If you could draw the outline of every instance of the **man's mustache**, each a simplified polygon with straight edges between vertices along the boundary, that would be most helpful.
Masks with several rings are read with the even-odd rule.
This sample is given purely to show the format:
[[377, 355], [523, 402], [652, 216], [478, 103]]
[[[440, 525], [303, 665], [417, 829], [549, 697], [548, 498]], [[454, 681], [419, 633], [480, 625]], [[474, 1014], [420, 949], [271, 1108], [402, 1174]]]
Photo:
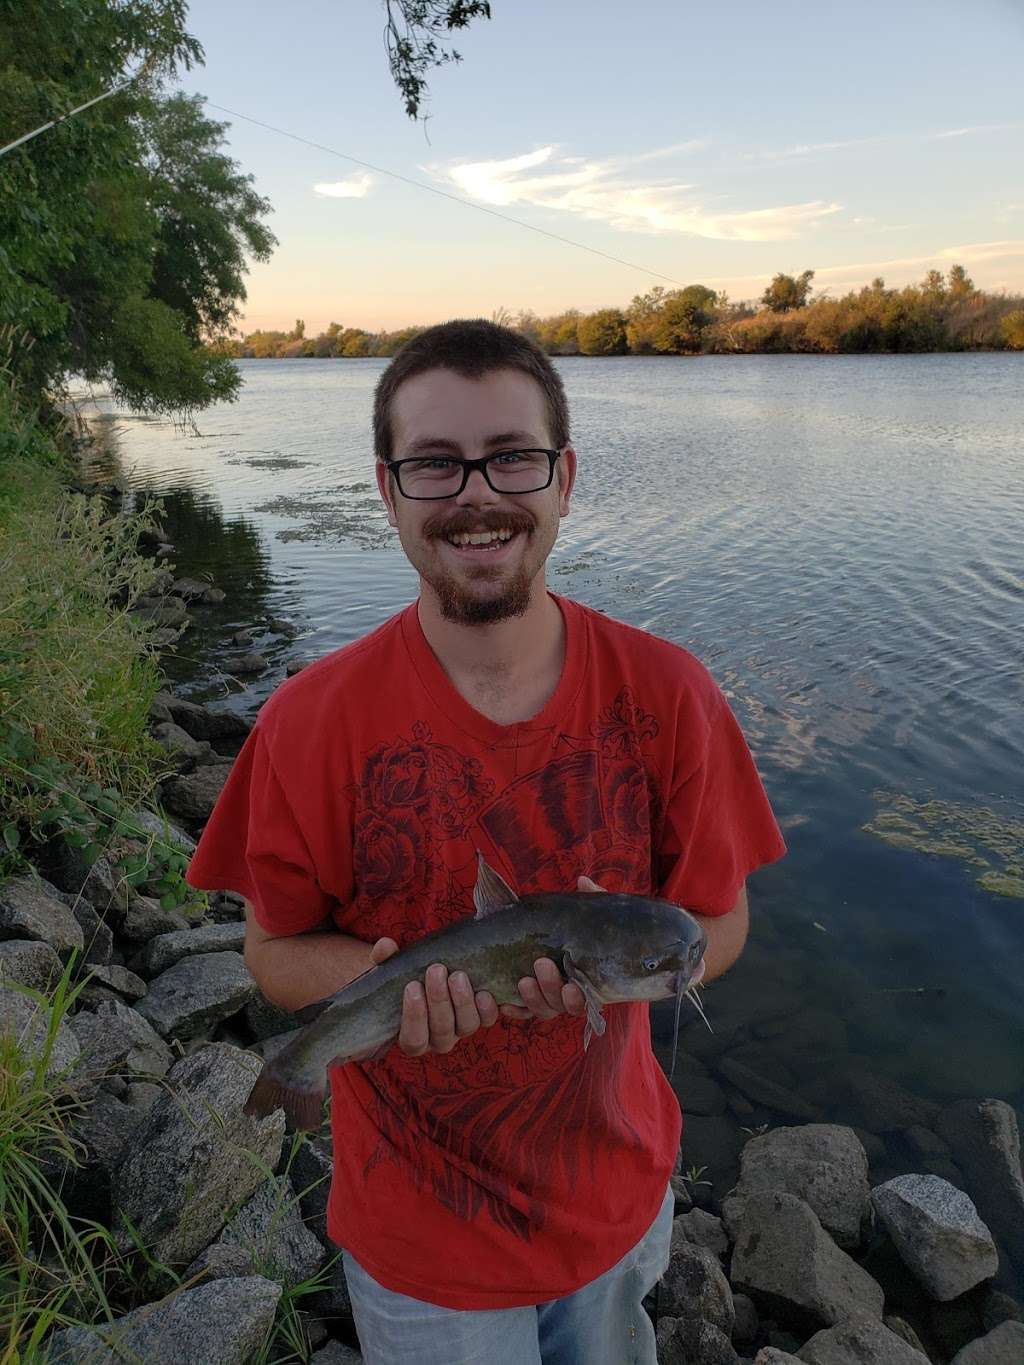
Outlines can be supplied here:
[[431, 517], [423, 525], [422, 534], [428, 538], [445, 538], [455, 534], [508, 529], [514, 532], [531, 532], [534, 528], [534, 519], [522, 509], [500, 511], [496, 509], [477, 510], [461, 509], [455, 513]]

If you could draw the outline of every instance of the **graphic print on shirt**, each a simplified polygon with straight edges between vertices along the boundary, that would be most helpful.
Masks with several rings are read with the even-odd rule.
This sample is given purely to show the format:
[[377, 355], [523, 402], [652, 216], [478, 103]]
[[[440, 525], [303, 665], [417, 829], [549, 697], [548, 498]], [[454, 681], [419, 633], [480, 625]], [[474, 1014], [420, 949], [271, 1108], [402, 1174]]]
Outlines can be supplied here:
[[[519, 893], [575, 889], [581, 872], [608, 889], [648, 894], [652, 888], [652, 839], [660, 814], [657, 777], [644, 760], [644, 744], [658, 735], [658, 722], [623, 689], [583, 736], [557, 735], [556, 757], [498, 789], [481, 762], [433, 739], [426, 723], [414, 724], [411, 735], [377, 746], [366, 755], [355, 799], [355, 914], [365, 913], [375, 935], [394, 937], [401, 945], [436, 927], [472, 915], [477, 847], [490, 842], [484, 854]], [[361, 1068], [373, 1092], [373, 1118], [381, 1138], [365, 1169], [367, 1177], [381, 1162], [394, 1161], [456, 1215], [470, 1220], [485, 1208], [499, 1225], [526, 1239], [544, 1222], [544, 1190], [572, 1188], [577, 1142], [566, 1138], [597, 1122], [627, 1147], [642, 1145], [616, 1101], [623, 1084], [620, 1069], [631, 1012], [646, 1011], [646, 1006], [617, 1006], [607, 1009], [608, 1032], [583, 1053], [583, 1021], [571, 1016], [521, 1023], [505, 1020], [459, 1043], [451, 1054], [407, 1058], [396, 1049]]]

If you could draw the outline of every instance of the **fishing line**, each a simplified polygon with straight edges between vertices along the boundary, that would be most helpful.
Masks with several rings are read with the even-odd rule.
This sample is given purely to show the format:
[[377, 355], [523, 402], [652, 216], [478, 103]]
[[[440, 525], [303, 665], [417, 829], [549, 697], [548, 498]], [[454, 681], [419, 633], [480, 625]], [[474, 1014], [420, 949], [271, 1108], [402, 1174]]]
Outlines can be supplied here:
[[119, 92], [145, 74], [155, 59], [150, 56], [139, 70], [113, 87], [81, 105], [27, 133], [0, 149], [0, 156], [4, 155], [46, 131], [68, 120], [83, 111]]
[[451, 193], [350, 155], [262, 121], [206, 100], [209, 107], [243, 120], [315, 149], [403, 183], [446, 199], [459, 205], [491, 216], [559, 242], [574, 247], [612, 262], [682, 287], [683, 282], [565, 236], [555, 233], [489, 207], [474, 203]]

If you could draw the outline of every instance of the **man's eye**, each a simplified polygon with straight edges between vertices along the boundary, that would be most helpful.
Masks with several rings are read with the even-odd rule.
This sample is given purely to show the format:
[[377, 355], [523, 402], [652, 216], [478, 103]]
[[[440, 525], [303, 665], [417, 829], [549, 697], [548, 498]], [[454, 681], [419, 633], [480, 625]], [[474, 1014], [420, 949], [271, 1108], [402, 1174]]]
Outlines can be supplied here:
[[513, 466], [526, 461], [527, 457], [523, 452], [515, 451], [509, 451], [505, 452], [499, 452], [492, 457], [494, 463], [505, 466]]
[[413, 472], [447, 472], [454, 468], [457, 462], [445, 456], [437, 456], [435, 457], [425, 457], [410, 464], [409, 469]]

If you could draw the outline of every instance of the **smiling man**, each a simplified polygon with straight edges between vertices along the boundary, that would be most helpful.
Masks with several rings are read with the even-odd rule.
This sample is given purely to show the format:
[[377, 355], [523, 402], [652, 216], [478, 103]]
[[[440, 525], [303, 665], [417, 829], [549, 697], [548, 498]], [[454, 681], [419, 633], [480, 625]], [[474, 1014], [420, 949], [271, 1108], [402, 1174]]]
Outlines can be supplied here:
[[[265, 995], [292, 1010], [324, 997], [422, 935], [472, 913], [478, 849], [518, 893], [603, 889], [664, 896], [699, 916], [707, 934], [706, 981], [723, 973], [740, 954], [747, 934], [746, 876], [785, 850], [746, 744], [724, 698], [704, 668], [684, 650], [547, 591], [544, 568], [572, 496], [578, 465], [561, 378], [529, 339], [485, 321], [457, 321], [424, 331], [398, 354], [378, 383], [373, 414], [378, 487], [405, 552], [420, 577], [420, 598], [375, 632], [297, 674], [264, 707], [202, 839], [188, 876], [194, 886], [238, 890], [247, 900], [246, 961]], [[666, 1267], [673, 1209], [668, 1184], [680, 1137], [679, 1106], [652, 1053], [646, 1004], [609, 1005], [606, 1034], [584, 1051], [585, 1002], [550, 959], [518, 984], [522, 1006], [503, 1005], [439, 963], [407, 988], [398, 1043], [381, 1056], [333, 1069], [331, 1113], [335, 1166], [328, 1213], [329, 1232], [340, 1246], [366, 1365], [655, 1365], [654, 1335], [640, 1301]]]

